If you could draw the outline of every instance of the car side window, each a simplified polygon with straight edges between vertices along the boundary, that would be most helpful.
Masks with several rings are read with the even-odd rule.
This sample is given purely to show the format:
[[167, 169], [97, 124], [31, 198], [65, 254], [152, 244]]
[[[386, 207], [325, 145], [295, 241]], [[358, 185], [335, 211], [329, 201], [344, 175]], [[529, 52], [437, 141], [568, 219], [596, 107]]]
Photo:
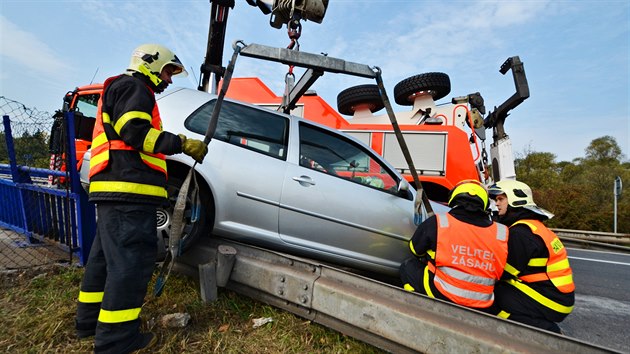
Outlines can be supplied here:
[[348, 181], [393, 194], [397, 193], [397, 178], [375, 155], [366, 148], [357, 143], [338, 134], [301, 122], [300, 127], [300, 165], [304, 167], [334, 176]]
[[[277, 114], [227, 101], [223, 101], [217, 124], [217, 128], [213, 138], [286, 161], [289, 119]], [[212, 100], [201, 107], [187, 118], [185, 122], [185, 127], [194, 132], [205, 135], [216, 101]]]

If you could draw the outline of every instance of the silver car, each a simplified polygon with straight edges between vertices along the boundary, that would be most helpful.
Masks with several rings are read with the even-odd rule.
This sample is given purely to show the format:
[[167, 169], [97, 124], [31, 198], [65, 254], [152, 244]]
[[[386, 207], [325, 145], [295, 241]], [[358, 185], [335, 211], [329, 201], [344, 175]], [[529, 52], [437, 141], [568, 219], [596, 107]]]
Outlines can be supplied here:
[[[202, 164], [196, 166], [201, 202], [198, 206], [189, 199], [186, 212], [187, 224], [184, 233], [184, 250], [193, 247], [197, 239], [214, 235], [263, 247], [379, 274], [396, 275], [401, 261], [409, 256], [408, 242], [422, 217], [414, 211], [415, 192], [404, 178], [388, 163], [358, 140], [338, 131], [307, 120], [244, 103], [226, 100], [222, 104], [216, 132], [208, 147], [209, 151]], [[157, 97], [165, 130], [203, 140], [217, 96], [191, 89], [175, 89]], [[167, 244], [171, 213], [180, 187], [194, 160], [183, 154], [168, 156], [169, 192], [170, 204], [158, 210], [158, 242]], [[83, 162], [82, 177], [86, 176], [89, 163]]]

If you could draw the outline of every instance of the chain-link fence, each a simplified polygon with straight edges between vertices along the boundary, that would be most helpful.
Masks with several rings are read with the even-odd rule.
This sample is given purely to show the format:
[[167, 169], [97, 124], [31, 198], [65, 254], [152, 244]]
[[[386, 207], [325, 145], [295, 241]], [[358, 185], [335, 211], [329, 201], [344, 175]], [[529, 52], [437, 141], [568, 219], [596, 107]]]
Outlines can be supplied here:
[[[59, 262], [72, 262], [72, 247], [64, 246], [68, 242], [60, 242], [72, 237], [73, 216], [76, 212], [68, 199], [68, 191], [58, 190], [56, 194], [43, 194], [49, 189], [55, 189], [49, 185], [49, 178], [45, 174], [24, 172], [29, 170], [48, 169], [50, 165], [50, 132], [55, 120], [51, 113], [28, 108], [22, 103], [0, 96], [0, 114], [9, 117], [9, 127], [13, 144], [8, 144], [9, 133], [5, 124], [0, 124], [0, 199], [0, 272], [36, 267]], [[19, 171], [11, 167], [9, 157], [10, 148], [14, 150], [15, 166], [21, 166]], [[16, 188], [17, 181], [20, 187]]]
[[[50, 159], [49, 146], [49, 139], [52, 126], [54, 122], [53, 114], [47, 112], [29, 108], [19, 102], [0, 96], [0, 112], [3, 116], [8, 115], [11, 122], [11, 127], [14, 143], [16, 161], [18, 165], [42, 168], [48, 168]], [[4, 126], [0, 126], [0, 163], [5, 164], [9, 164], [5, 130]]]

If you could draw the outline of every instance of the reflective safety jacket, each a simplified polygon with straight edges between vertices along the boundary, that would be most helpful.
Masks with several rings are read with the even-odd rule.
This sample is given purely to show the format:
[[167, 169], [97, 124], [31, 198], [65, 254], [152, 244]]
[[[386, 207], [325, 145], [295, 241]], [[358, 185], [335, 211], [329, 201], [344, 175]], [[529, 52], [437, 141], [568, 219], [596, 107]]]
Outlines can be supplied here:
[[533, 258], [528, 261], [528, 269], [521, 272], [507, 263], [505, 270], [516, 278], [508, 280], [509, 283], [537, 302], [557, 312], [567, 314], [572, 311], [573, 306], [564, 306], [542, 295], [538, 292], [531, 288], [528, 284], [544, 281], [550, 281], [556, 289], [562, 293], [568, 294], [574, 292], [575, 287], [569, 262], [566, 250], [559, 238], [540, 221], [536, 220], [519, 220], [511, 226], [522, 224], [527, 225], [533, 233], [541, 238], [547, 248], [549, 256], [548, 258]]
[[[107, 99], [108, 90], [112, 84], [117, 85], [116, 80], [138, 80], [125, 75], [120, 75], [106, 80], [100, 102], [93, 134], [92, 149], [90, 163], [90, 201], [130, 201], [143, 203], [161, 203], [167, 196], [166, 185], [167, 171], [165, 155], [161, 153], [154, 153], [156, 141], [162, 132], [162, 124], [158, 108], [155, 100], [153, 91], [143, 83], [139, 85], [128, 85], [132, 89], [148, 91], [143, 93], [152, 97], [153, 108], [150, 114], [143, 111], [127, 111], [114, 121], [112, 116], [113, 107], [109, 106]], [[138, 150], [124, 142], [120, 136], [121, 132], [129, 122], [136, 119], [149, 120], [151, 127], [144, 138], [142, 149]]]
[[[431, 259], [428, 263], [428, 270], [435, 274], [433, 281], [435, 286], [442, 294], [455, 303], [469, 307], [484, 308], [491, 306], [494, 300], [494, 285], [500, 278], [507, 260], [507, 252], [508, 228], [502, 224], [494, 223], [489, 227], [480, 227], [463, 222], [448, 214], [436, 215], [438, 227], [437, 240], [437, 246], [435, 252], [427, 252]], [[429, 289], [428, 295], [432, 296]]]

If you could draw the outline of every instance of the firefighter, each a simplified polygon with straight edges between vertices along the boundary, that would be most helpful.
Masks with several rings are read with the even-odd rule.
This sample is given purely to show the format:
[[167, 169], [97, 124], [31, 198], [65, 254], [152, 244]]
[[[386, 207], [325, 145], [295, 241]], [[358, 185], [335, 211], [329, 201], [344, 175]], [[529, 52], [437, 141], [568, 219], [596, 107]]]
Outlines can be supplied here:
[[94, 129], [90, 165], [89, 198], [97, 204], [97, 229], [86, 267], [78, 299], [76, 326], [78, 338], [94, 337], [94, 349], [96, 353], [127, 353], [150, 346], [156, 341], [154, 333], [140, 333], [140, 312], [157, 257], [156, 214], [157, 206], [167, 202], [167, 168], [165, 156], [184, 152], [201, 164], [208, 148], [202, 141], [163, 131], [155, 95], [162, 92], [172, 81], [172, 76], [186, 74], [183, 64], [169, 49], [157, 44], [144, 44], [135, 49], [128, 68], [124, 74], [105, 80]]
[[524, 183], [513, 180], [503, 180], [489, 187], [489, 194], [496, 204], [500, 222], [509, 225], [508, 258], [503, 279], [495, 288], [496, 305], [501, 311], [498, 316], [561, 334], [560, 328], [556, 323], [562, 321], [572, 311], [574, 303], [574, 284], [566, 250], [557, 236], [542, 223], [551, 218], [553, 214], [535, 204], [530, 187]]
[[448, 205], [452, 208], [448, 213], [435, 215], [427, 219], [418, 227], [409, 243], [409, 247], [413, 255], [401, 264], [400, 273], [404, 289], [494, 314], [498, 313], [493, 305], [494, 297], [493, 292], [495, 284], [501, 277], [507, 257], [507, 245], [508, 231], [506, 226], [493, 222], [488, 214], [488, 195], [484, 186], [476, 180], [465, 180], [458, 183], [449, 193]]

